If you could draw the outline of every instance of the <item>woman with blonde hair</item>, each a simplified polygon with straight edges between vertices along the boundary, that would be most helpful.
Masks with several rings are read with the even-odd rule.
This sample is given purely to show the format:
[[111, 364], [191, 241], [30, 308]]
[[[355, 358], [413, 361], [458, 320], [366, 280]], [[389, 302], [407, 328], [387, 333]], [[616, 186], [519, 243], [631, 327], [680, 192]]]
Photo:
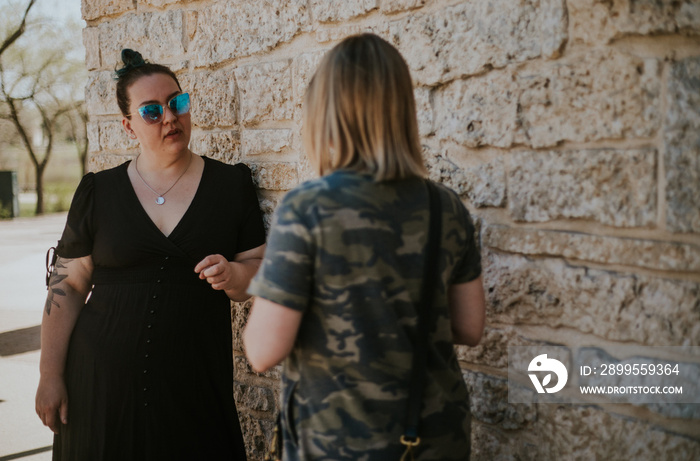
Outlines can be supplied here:
[[[416, 121], [415, 105], [409, 70], [396, 48], [374, 34], [348, 37], [326, 54], [307, 90], [304, 111], [305, 147], [321, 178], [304, 183], [286, 195], [275, 213], [263, 262], [248, 291], [257, 296], [243, 338], [251, 366], [260, 373], [284, 360], [280, 413], [284, 460], [334, 459], [398, 460], [407, 449], [399, 442], [404, 433], [413, 357], [420, 348], [416, 344], [421, 332], [418, 308], [428, 253], [426, 249], [430, 209]], [[420, 368], [426, 382], [420, 392], [419, 444], [413, 452], [416, 459], [464, 460], [469, 458], [470, 422], [468, 395], [452, 344], [477, 344], [483, 332], [484, 304], [480, 259], [470, 215], [456, 194], [445, 187], [433, 184], [440, 207], [440, 245], [436, 255], [437, 276], [424, 349], [427, 358]]]

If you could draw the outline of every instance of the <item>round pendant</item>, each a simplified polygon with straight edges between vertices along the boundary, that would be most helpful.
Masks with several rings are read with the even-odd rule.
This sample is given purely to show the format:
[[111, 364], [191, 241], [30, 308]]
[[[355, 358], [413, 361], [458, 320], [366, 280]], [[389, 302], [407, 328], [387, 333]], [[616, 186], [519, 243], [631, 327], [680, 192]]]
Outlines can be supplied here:
[[155, 204], [162, 205], [164, 202], [165, 204], [165, 200], [164, 197], [160, 196], [158, 196], [155, 201], [157, 203]]

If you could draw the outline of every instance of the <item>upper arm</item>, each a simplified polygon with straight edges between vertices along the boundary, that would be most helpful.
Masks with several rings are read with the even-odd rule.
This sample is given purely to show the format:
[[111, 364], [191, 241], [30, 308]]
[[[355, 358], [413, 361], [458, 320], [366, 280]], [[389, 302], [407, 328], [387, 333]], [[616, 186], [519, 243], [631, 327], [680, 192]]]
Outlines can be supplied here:
[[65, 307], [69, 310], [77, 311], [83, 306], [88, 295], [92, 288], [92, 278], [93, 266], [92, 257], [89, 255], [78, 258], [71, 258], [57, 257], [53, 269], [49, 278], [47, 287], [48, 291], [45, 306], [45, 312], [47, 316], [50, 315], [53, 307]]
[[455, 343], [475, 346], [481, 338], [483, 332], [485, 320], [485, 299], [482, 278], [481, 276], [471, 281], [459, 284], [451, 285], [448, 290], [448, 297], [452, 329]]
[[254, 300], [250, 315], [243, 334], [243, 339], [247, 358], [255, 372], [262, 372], [276, 365], [289, 355], [294, 345], [302, 318], [303, 313], [259, 297]]
[[62, 284], [66, 285], [77, 294], [86, 296], [91, 291], [92, 285], [93, 261], [90, 255], [78, 258], [69, 258], [57, 257], [54, 269], [49, 280], [49, 286], [51, 287]]

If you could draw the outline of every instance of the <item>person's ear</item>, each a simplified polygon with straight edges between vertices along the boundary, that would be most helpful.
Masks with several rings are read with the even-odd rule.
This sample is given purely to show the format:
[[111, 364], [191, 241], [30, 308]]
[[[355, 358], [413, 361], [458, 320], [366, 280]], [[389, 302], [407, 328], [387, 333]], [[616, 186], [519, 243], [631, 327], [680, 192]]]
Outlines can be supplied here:
[[122, 120], [122, 124], [127, 135], [132, 139], [136, 139], [137, 137], [131, 126], [131, 122], [128, 118], [124, 117]]

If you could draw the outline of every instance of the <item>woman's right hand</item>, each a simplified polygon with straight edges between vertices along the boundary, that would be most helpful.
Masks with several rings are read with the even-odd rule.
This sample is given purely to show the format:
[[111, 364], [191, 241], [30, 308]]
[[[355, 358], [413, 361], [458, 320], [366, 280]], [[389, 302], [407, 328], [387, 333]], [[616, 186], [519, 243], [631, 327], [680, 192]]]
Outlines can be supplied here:
[[44, 425], [49, 427], [54, 433], [58, 434], [61, 424], [67, 424], [68, 420], [68, 399], [66, 387], [63, 377], [59, 376], [42, 377], [40, 379], [36, 397], [35, 409], [37, 413]]

